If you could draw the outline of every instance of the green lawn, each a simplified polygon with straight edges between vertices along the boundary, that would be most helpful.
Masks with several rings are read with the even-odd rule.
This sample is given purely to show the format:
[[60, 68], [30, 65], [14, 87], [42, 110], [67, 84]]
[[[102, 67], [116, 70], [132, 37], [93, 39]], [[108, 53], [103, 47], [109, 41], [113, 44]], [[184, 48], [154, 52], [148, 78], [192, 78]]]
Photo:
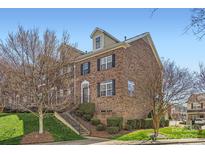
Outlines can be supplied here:
[[[26, 134], [36, 131], [38, 131], [38, 118], [32, 114], [30, 113], [11, 113], [13, 114], [7, 113], [0, 113], [0, 144], [20, 144], [21, 138]], [[50, 113], [45, 116], [44, 123], [44, 130], [48, 131], [49, 132], [53, 135], [55, 141], [60, 141], [75, 140], [82, 139], [84, 138], [80, 136], [75, 133], [55, 118], [53, 114]]]
[[[174, 139], [191, 138], [205, 138], [205, 130], [203, 130], [200, 134], [198, 130], [190, 130], [186, 128], [172, 127], [166, 127], [164, 128], [160, 128], [159, 133], [163, 135], [168, 139]], [[141, 130], [135, 131], [125, 135], [120, 136], [114, 139], [119, 140], [127, 141], [136, 140], [149, 140], [150, 138], [150, 134], [153, 133], [153, 129], [149, 129], [145, 130]]]

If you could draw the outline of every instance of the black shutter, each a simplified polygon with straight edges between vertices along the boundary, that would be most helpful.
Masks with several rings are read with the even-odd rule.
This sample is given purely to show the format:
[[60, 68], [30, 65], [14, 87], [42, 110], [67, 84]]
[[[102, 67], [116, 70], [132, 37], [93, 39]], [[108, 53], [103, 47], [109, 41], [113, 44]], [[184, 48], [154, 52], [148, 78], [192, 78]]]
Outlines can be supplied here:
[[88, 73], [90, 73], [90, 62], [88, 62]]
[[97, 97], [100, 97], [100, 83], [97, 83]]
[[100, 59], [97, 59], [97, 71], [100, 71]]
[[203, 109], [203, 103], [201, 103], [201, 109]]
[[83, 75], [83, 64], [81, 64], [81, 75]]
[[112, 67], [115, 67], [115, 54], [113, 54], [112, 57]]
[[112, 94], [115, 95], [115, 80], [112, 80]]
[[193, 109], [193, 102], [191, 105], [191, 109]]

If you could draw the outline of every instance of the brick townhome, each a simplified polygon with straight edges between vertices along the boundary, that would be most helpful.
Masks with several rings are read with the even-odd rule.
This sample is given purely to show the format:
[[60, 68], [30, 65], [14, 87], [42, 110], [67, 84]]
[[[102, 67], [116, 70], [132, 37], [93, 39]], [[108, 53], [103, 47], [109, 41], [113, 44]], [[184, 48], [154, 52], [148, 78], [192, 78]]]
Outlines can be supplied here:
[[138, 89], [138, 85], [144, 82], [138, 78], [138, 73], [136, 55], [147, 53], [151, 53], [153, 57], [149, 58], [144, 57], [146, 62], [148, 60], [154, 61], [157, 67], [162, 68], [162, 65], [149, 33], [144, 33], [129, 39], [125, 39], [124, 41], [120, 41], [105, 31], [97, 27], [90, 36], [93, 42], [93, 51], [89, 52], [86, 54], [76, 49], [68, 50], [67, 54], [69, 59], [73, 61], [73, 65], [72, 69], [73, 75], [73, 80], [71, 93], [74, 103], [86, 103], [90, 102], [95, 103], [96, 109], [95, 116], [99, 118], [103, 122], [105, 122], [107, 117], [112, 116], [123, 116], [124, 119], [145, 118], [150, 111], [150, 107], [148, 102], [140, 100], [140, 92]]
[[187, 119], [189, 122], [196, 119], [197, 118], [204, 118], [205, 120], [205, 94], [201, 93], [203, 94], [195, 94], [191, 95], [187, 102]]

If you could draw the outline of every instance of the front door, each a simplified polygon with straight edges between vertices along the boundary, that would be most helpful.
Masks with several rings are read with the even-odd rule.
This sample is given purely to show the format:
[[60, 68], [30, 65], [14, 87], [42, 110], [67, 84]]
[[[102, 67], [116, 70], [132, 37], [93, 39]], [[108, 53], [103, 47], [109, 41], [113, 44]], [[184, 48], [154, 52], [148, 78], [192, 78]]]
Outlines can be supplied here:
[[89, 97], [89, 82], [87, 81], [83, 81], [81, 84], [81, 103], [88, 103], [90, 98]]
[[88, 94], [88, 87], [84, 87], [83, 90], [83, 103], [89, 102], [88, 97], [89, 97]]

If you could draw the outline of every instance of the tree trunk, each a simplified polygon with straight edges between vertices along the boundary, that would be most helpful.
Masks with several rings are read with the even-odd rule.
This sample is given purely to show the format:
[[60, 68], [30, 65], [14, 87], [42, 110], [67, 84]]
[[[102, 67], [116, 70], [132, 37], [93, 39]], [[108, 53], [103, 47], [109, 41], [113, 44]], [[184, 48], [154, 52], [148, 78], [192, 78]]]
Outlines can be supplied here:
[[39, 134], [42, 134], [43, 132], [43, 117], [44, 119], [43, 114], [42, 108], [39, 108]]
[[157, 115], [153, 115], [153, 119], [152, 117], [153, 121], [153, 124], [154, 134], [157, 138], [159, 130], [160, 121]]

